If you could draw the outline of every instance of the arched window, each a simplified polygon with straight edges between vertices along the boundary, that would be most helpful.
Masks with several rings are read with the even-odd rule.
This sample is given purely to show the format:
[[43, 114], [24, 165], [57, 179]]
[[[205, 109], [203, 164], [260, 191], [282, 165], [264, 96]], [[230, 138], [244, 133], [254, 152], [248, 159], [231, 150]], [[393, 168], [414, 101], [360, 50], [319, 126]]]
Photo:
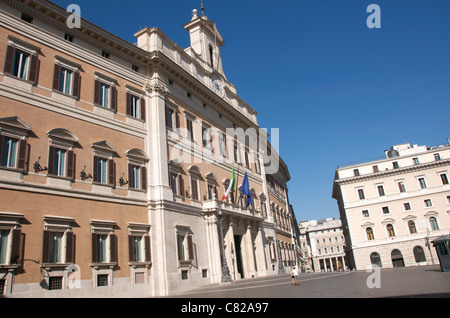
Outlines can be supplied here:
[[435, 217], [430, 217], [429, 219], [430, 225], [432, 230], [439, 230], [439, 227], [437, 221]]
[[413, 251], [416, 263], [417, 262], [425, 262], [426, 260], [426, 259], [423, 248], [421, 246], [418, 246], [414, 247]]
[[415, 224], [415, 222], [411, 220], [409, 221], [408, 222], [408, 227], [411, 234], [416, 233], [417, 233], [417, 232]]
[[387, 224], [386, 229], [389, 237], [394, 237], [395, 235], [394, 229], [392, 224]]
[[366, 233], [368, 241], [369, 240], [374, 240], [374, 236], [373, 231], [371, 227], [367, 227], [369, 228], [366, 228]]
[[382, 267], [381, 259], [379, 254], [377, 252], [373, 252], [370, 256], [370, 260], [372, 265], [372, 267]]

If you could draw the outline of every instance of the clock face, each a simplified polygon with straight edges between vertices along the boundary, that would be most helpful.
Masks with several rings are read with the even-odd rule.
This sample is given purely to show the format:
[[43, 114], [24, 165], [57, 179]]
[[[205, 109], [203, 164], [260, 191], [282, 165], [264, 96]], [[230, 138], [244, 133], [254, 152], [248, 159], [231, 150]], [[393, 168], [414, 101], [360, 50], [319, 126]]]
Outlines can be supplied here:
[[220, 79], [216, 78], [213, 78], [213, 85], [216, 92], [219, 96], [223, 97], [225, 92], [224, 93], [223, 85]]

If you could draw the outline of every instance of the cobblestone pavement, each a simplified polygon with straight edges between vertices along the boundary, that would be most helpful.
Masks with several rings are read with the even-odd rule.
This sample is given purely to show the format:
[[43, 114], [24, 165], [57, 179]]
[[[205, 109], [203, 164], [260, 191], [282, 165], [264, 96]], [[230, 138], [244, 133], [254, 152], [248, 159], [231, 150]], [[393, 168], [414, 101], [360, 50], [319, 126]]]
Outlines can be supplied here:
[[404, 297], [437, 298], [450, 298], [450, 273], [442, 273], [439, 266], [423, 266], [417, 267], [382, 269], [378, 271], [329, 272], [323, 273], [309, 273], [301, 274], [300, 286], [292, 286], [290, 275], [287, 274], [235, 281], [227, 284], [214, 284], [172, 296], [172, 298], [224, 298], [228, 299], [245, 298], [352, 298]]

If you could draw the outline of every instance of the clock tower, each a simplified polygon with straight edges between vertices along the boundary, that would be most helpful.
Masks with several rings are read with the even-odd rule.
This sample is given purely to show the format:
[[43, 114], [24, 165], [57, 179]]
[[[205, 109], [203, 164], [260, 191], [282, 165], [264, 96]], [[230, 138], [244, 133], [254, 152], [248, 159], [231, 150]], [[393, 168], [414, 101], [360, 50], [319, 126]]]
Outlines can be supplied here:
[[202, 14], [200, 17], [196, 9], [192, 11], [192, 20], [183, 26], [190, 33], [190, 47], [186, 51], [190, 51], [191, 55], [201, 60], [205, 63], [205, 69], [210, 70], [212, 74], [216, 72], [225, 78], [225, 76], [223, 72], [222, 61], [220, 53], [221, 48], [225, 43], [214, 22], [208, 19], [204, 12], [203, 6], [202, 9]]

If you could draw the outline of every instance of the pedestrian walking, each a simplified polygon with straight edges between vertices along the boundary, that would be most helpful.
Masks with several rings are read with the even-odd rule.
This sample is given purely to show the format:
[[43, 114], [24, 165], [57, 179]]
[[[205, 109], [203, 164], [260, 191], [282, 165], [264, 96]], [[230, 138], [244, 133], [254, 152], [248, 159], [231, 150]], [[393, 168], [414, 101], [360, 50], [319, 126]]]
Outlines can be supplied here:
[[298, 271], [294, 266], [291, 272], [292, 284], [292, 285], [297, 286], [295, 285], [299, 286], [300, 285], [299, 278], [299, 273]]

